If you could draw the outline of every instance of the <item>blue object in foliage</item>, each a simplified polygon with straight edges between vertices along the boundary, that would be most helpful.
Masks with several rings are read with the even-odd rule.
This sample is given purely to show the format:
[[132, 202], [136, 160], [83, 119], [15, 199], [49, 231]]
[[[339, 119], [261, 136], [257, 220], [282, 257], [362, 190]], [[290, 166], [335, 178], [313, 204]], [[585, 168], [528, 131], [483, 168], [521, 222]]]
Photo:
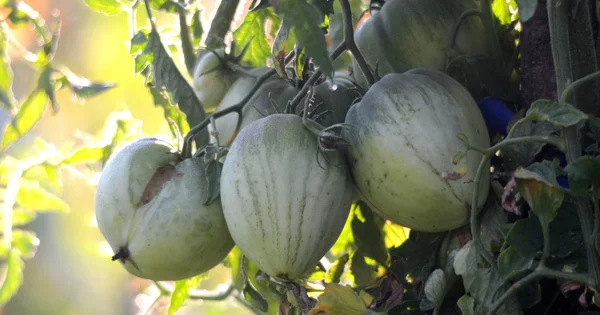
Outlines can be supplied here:
[[506, 135], [506, 129], [510, 120], [515, 114], [500, 100], [490, 96], [479, 100], [478, 105], [486, 124], [489, 131], [492, 135], [497, 134]]

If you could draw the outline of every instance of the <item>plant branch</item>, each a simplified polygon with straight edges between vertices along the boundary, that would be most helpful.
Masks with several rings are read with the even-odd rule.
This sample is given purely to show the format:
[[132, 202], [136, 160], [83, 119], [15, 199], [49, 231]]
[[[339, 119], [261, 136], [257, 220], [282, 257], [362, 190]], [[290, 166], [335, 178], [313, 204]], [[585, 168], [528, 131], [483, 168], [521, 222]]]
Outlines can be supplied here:
[[502, 141], [491, 147], [487, 150], [488, 154], [492, 154], [497, 151], [507, 146], [516, 144], [536, 142], [540, 142], [553, 145], [560, 150], [564, 152], [565, 150], [565, 146], [564, 141], [556, 137], [550, 136], [522, 136], [524, 137], [511, 138], [507, 138]]
[[296, 304], [300, 311], [300, 314], [305, 315], [309, 313], [312, 307], [310, 298], [308, 296], [306, 288], [294, 282], [290, 282], [285, 284], [287, 290], [295, 299]]
[[[218, 301], [224, 300], [230, 296], [234, 289], [234, 285], [231, 281], [224, 289], [213, 291], [193, 289], [189, 291], [189, 299], [195, 300]], [[156, 281], [155, 284], [159, 289], [162, 293], [170, 295], [174, 292], [175, 288], [174, 286], [168, 283], [163, 283]]]
[[600, 227], [600, 199], [596, 198], [597, 197], [592, 197], [593, 206], [594, 212], [594, 225], [592, 235], [592, 239], [597, 249], [599, 244], [596, 244], [596, 240]]
[[566, 103], [568, 99], [571, 95], [574, 90], [579, 87], [593, 80], [600, 78], [600, 71], [596, 71], [596, 72], [590, 74], [585, 76], [585, 77], [579, 79], [567, 86], [564, 90], [561, 95], [561, 101]]
[[497, 300], [491, 305], [488, 314], [491, 315], [496, 314], [497, 310], [501, 307], [504, 302], [512, 296], [517, 293], [519, 289], [536, 280], [544, 278], [549, 278], [573, 281], [578, 283], [587, 284], [588, 282], [588, 275], [584, 274], [571, 273], [558, 271], [550, 269], [541, 264], [534, 271], [522, 279], [516, 282]]
[[[287, 107], [293, 112], [295, 111], [296, 107], [304, 97], [308, 91], [311, 86], [315, 84], [317, 80], [321, 77], [322, 73], [319, 69], [313, 73], [309, 79], [307, 80], [302, 88], [296, 95], [288, 105]], [[346, 42], [342, 42], [337, 46], [331, 54], [330, 57], [333, 60], [337, 59], [342, 53], [346, 50], [347, 44]]]
[[[178, 16], [180, 31], [181, 45], [184, 58], [185, 65], [187, 70], [190, 75], [193, 75], [194, 70], [196, 61], [196, 58], [187, 21], [186, 9], [178, 6]], [[179, 2], [183, 5], [182, 1]]]
[[375, 82], [374, 78], [367, 63], [358, 48], [354, 40], [354, 31], [352, 19], [352, 14], [350, 5], [348, 0], [339, 0], [342, 10], [344, 33], [344, 42], [356, 60], [364, 76], [367, 81], [369, 86], [372, 86]]
[[213, 49], [225, 46], [224, 45], [224, 39], [227, 33], [230, 29], [231, 23], [232, 22], [238, 7], [240, 0], [222, 0], [212, 21], [207, 37], [205, 41], [205, 47]]
[[[571, 53], [575, 53], [570, 44], [578, 34], [578, 30], [572, 28], [569, 21], [573, 18], [570, 2], [565, 2], [561, 0], [548, 0], [547, 3], [553, 56], [556, 75], [557, 91], [557, 95], [562, 95], [568, 88], [569, 83], [575, 81], [574, 74], [576, 70], [578, 60]], [[596, 290], [600, 282], [600, 257], [591, 238], [593, 231], [592, 206], [587, 198], [579, 197], [574, 198], [580, 223], [583, 238], [586, 246], [587, 260], [591, 286]], [[573, 126], [562, 130], [563, 141], [566, 147], [565, 155], [568, 163], [571, 163], [580, 157], [582, 152], [580, 132], [577, 126]], [[580, 104], [580, 98], [575, 96], [573, 104], [576, 108], [581, 109], [585, 107], [585, 104]], [[584, 12], [586, 15], [590, 12]]]

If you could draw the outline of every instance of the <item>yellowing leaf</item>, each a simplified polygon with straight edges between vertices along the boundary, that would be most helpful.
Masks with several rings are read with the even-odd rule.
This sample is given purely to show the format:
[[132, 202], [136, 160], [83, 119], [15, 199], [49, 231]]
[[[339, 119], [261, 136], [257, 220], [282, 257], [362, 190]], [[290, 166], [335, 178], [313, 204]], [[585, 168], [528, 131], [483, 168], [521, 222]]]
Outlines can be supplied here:
[[168, 311], [169, 315], [173, 314], [182, 306], [189, 296], [190, 290], [198, 287], [201, 280], [207, 276], [205, 274], [201, 274], [187, 279], [180, 280], [175, 282], [175, 288], [171, 296], [171, 300]]
[[16, 202], [22, 208], [38, 211], [57, 211], [66, 212], [70, 210], [69, 205], [59, 197], [49, 192], [40, 186], [37, 181], [21, 180], [20, 187], [17, 195]]
[[27, 99], [23, 103], [20, 107], [14, 119], [6, 127], [2, 141], [1, 147], [5, 148], [16, 141], [23, 135], [32, 129], [41, 118], [46, 108], [46, 104], [48, 99], [47, 94], [41, 88], [31, 93]]
[[338, 284], [333, 283], [328, 285], [327, 286], [323, 294], [319, 297], [319, 301], [316, 308], [310, 311], [309, 315], [316, 315], [322, 313], [326, 313], [330, 315], [369, 314], [369, 312], [363, 299], [357, 294], [356, 294], [352, 288]]

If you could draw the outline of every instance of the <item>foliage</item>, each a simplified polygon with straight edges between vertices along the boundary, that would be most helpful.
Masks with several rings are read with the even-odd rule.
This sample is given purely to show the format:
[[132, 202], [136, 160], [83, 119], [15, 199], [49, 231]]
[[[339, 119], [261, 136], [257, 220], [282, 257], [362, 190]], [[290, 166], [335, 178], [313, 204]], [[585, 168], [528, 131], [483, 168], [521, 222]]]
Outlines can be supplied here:
[[[222, 300], [232, 296], [253, 313], [280, 314], [517, 314], [538, 314], [566, 303], [583, 311], [598, 311], [600, 280], [600, 123], [595, 112], [583, 112], [590, 104], [579, 104], [576, 96], [592, 92], [589, 82], [598, 78], [597, 72], [582, 78], [573, 76], [580, 65], [567, 54], [586, 48], [577, 44], [593, 41], [592, 35], [565, 17], [592, 15], [581, 0], [570, 0], [560, 7], [557, 0], [548, 0], [554, 64], [556, 64], [559, 100], [538, 100], [531, 104], [517, 104], [521, 75], [519, 52], [521, 24], [534, 18], [541, 2], [533, 0], [480, 0], [480, 7], [462, 12], [463, 19], [480, 19], [485, 35], [486, 54], [460, 54], [454, 50], [454, 38], [464, 20], [456, 20], [447, 47], [444, 71], [465, 87], [475, 101], [488, 97], [511, 104], [517, 111], [502, 136], [492, 138], [491, 147], [479, 147], [463, 134], [458, 136], [462, 145], [453, 159], [455, 170], [440, 170], [440, 181], [460, 180], [465, 175], [464, 162], [475, 153], [482, 157], [477, 171], [468, 175], [474, 182], [493, 187], [485, 197], [474, 184], [469, 226], [441, 233], [410, 231], [389, 221], [361, 195], [355, 196], [347, 221], [336, 242], [309, 275], [289, 284], [266, 274], [236, 246], [222, 263], [231, 270], [231, 283], [214, 293], [197, 290], [207, 273], [171, 283], [158, 281], [159, 299], [169, 299], [168, 314], [173, 314], [190, 300]], [[221, 161], [227, 150], [214, 141], [219, 129], [215, 119], [235, 112], [238, 116], [262, 83], [275, 74], [299, 90], [294, 98], [273, 107], [306, 114], [321, 105], [313, 98], [313, 87], [334, 77], [334, 72], [369, 73], [379, 80], [379, 66], [360, 63], [361, 57], [373, 57], [368, 47], [356, 48], [351, 30], [375, 14], [384, 1], [310, 0], [253, 1], [231, 34], [214, 34], [218, 27], [204, 30], [209, 21], [201, 21], [202, 9], [197, 2], [160, 0], [83, 0], [91, 10], [107, 15], [128, 14], [133, 21], [138, 9], [144, 7], [150, 27], [137, 29], [137, 23], [131, 23], [129, 52], [134, 60], [133, 73], [142, 76], [156, 107], [160, 107], [175, 139], [179, 140], [182, 158], [209, 156], [210, 162], [205, 174], [212, 191], [211, 202], [217, 199]], [[100, 134], [77, 148], [57, 149], [31, 132], [48, 111], [59, 113], [55, 92], [67, 88], [79, 101], [99, 95], [115, 86], [110, 83], [91, 82], [52, 60], [58, 44], [61, 26], [59, 17], [47, 22], [24, 2], [2, 1], [1, 7], [11, 12], [0, 23], [0, 104], [12, 119], [5, 127], [0, 146], [0, 213], [1, 231], [0, 258], [4, 272], [0, 289], [0, 305], [4, 305], [19, 291], [26, 261], [34, 257], [41, 240], [23, 227], [44, 212], [68, 213], [71, 207], [60, 198], [63, 171], [81, 169], [99, 171], [121, 144], [141, 137], [140, 126], [127, 110], [112, 113]], [[206, 114], [192, 88], [191, 73], [199, 55], [215, 47], [206, 47], [210, 36], [217, 36], [235, 58], [225, 60], [221, 70], [256, 78], [256, 84], [237, 106]], [[17, 49], [24, 61], [37, 71], [38, 78], [30, 92], [19, 98], [12, 92], [13, 73], [7, 49]], [[314, 133], [318, 153], [346, 149], [349, 143], [344, 131], [352, 132], [352, 127], [342, 124], [320, 129], [308, 123], [304, 126]], [[14, 38], [11, 27], [31, 26], [39, 38], [39, 47], [30, 52]], [[397, 47], [407, 48], [390, 37], [376, 40], [391, 55], [398, 56]], [[153, 15], [159, 14], [179, 19], [179, 29], [164, 28]], [[229, 25], [237, 14], [218, 9], [215, 21]], [[250, 69], [271, 66], [265, 74], [256, 77]], [[573, 291], [580, 295], [577, 300], [555, 298]], [[238, 1], [222, 0], [221, 7], [236, 5]], [[433, 158], [457, 152], [430, 152]], [[483, 208], [476, 201], [487, 199]], [[422, 47], [407, 47], [416, 52]]]

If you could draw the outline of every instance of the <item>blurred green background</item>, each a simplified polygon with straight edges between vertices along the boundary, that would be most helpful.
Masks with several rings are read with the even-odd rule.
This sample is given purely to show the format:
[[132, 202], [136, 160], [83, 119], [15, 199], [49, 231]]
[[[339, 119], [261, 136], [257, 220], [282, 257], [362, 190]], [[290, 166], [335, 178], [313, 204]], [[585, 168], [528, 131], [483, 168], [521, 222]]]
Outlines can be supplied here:
[[[148, 308], [158, 294], [150, 282], [132, 277], [117, 263], [110, 260], [112, 253], [94, 223], [94, 182], [73, 172], [62, 172], [63, 188], [60, 194], [71, 207], [70, 213], [43, 213], [25, 228], [36, 233], [41, 242], [36, 256], [26, 262], [23, 286], [0, 314], [91, 314], [145, 314]], [[118, 109], [129, 109], [133, 118], [143, 122], [142, 127], [144, 135], [168, 134], [169, 130], [161, 109], [154, 106], [150, 94], [144, 86], [142, 76], [134, 77], [133, 60], [129, 53], [128, 15], [107, 16], [90, 11], [82, 0], [30, 0], [26, 2], [48, 20], [59, 11], [62, 19], [62, 33], [54, 63], [67, 65], [74, 73], [94, 81], [117, 83], [116, 87], [82, 104], [73, 99], [69, 90], [57, 91], [57, 100], [61, 107], [57, 115], [48, 109], [43, 119], [21, 146], [31, 146], [33, 136], [40, 137], [58, 148], [81, 145], [86, 139], [99, 133], [110, 113]], [[20, 59], [17, 52], [9, 49], [14, 75], [14, 93], [21, 100], [35, 86], [38, 74]], [[222, 302], [196, 302], [180, 309], [176, 314], [250, 314], [245, 308], [239, 306], [232, 298]], [[219, 265], [202, 283], [202, 288], [211, 289], [228, 280], [229, 270]], [[36, 41], [32, 28], [13, 29], [14, 36], [27, 48], [35, 51]], [[203, 26], [207, 29], [217, 1], [199, 1], [204, 5]], [[159, 26], [177, 28], [175, 21], [170, 17], [157, 14]], [[169, 300], [160, 300], [148, 314], [163, 314]], [[139, 10], [138, 28], [148, 24], [143, 10]], [[241, 1], [244, 8], [249, 5], [248, 1]], [[6, 113], [0, 120], [6, 124]]]

